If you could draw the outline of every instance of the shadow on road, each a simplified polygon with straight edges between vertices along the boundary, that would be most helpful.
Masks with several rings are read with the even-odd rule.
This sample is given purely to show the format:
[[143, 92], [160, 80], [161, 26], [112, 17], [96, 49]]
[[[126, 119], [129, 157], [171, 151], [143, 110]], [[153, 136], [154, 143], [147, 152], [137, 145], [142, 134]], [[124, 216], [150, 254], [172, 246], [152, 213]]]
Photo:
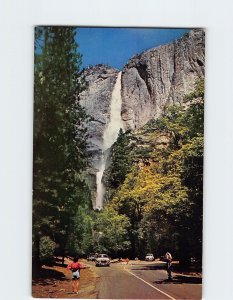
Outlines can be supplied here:
[[142, 266], [132, 267], [132, 270], [160, 270], [165, 269], [165, 265], [149, 265], [147, 266]]
[[181, 284], [185, 283], [192, 284], [201, 284], [202, 282], [202, 278], [198, 277], [190, 276], [179, 275], [175, 275], [172, 280], [167, 280], [169, 279], [163, 280], [155, 281], [152, 283], [159, 284]]
[[[184, 283], [193, 284], [200, 284], [202, 283], [202, 279], [201, 277], [193, 276], [189, 276], [180, 274], [178, 275], [174, 275], [172, 280], [165, 279], [165, 280], [154, 281], [154, 283], [159, 284], [180, 284]], [[160, 265], [156, 265], [142, 266], [132, 267], [132, 270], [141, 270], [139, 271], [146, 270], [166, 270], [163, 263]]]

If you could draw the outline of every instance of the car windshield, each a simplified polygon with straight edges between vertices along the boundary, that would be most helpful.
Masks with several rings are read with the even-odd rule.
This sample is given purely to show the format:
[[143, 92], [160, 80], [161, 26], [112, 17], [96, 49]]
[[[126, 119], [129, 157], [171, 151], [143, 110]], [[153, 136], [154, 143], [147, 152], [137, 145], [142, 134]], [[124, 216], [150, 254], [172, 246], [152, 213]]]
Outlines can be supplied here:
[[147, 254], [147, 256], [153, 256], [153, 254]]
[[107, 258], [109, 257], [105, 254], [101, 254], [97, 256], [100, 258]]

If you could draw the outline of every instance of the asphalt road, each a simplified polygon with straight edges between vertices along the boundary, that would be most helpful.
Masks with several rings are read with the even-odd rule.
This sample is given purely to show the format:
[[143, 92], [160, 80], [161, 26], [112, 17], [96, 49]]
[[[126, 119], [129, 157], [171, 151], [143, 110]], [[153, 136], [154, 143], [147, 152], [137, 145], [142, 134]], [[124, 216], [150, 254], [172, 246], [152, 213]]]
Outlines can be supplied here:
[[97, 274], [99, 278], [96, 289], [98, 294], [98, 299], [171, 299], [175, 300], [182, 299], [201, 299], [202, 291], [201, 279], [194, 277], [175, 274], [172, 282], [167, 281], [167, 273], [164, 269], [164, 264], [159, 262], [147, 263], [145, 262], [131, 265], [121, 264], [113, 264], [109, 267], [96, 267], [93, 265], [94, 270]]

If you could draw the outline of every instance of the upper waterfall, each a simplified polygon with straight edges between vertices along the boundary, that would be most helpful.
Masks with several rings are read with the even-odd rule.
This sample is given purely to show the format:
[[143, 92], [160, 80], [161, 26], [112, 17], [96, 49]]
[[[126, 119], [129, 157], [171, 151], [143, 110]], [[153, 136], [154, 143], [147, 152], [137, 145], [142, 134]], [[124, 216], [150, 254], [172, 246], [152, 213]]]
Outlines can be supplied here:
[[103, 137], [103, 151], [104, 151], [111, 147], [113, 144], [117, 139], [120, 128], [122, 128], [121, 109], [122, 104], [121, 95], [121, 72], [119, 72], [114, 89], [113, 89], [111, 102], [110, 111], [110, 120], [106, 129], [104, 132]]
[[119, 72], [117, 78], [112, 94], [111, 100], [110, 111], [110, 115], [109, 122], [103, 134], [103, 145], [102, 149], [103, 153], [100, 163], [99, 170], [96, 175], [97, 192], [96, 203], [95, 207], [98, 209], [102, 209], [103, 205], [104, 191], [104, 186], [102, 180], [103, 175], [106, 165], [106, 161], [107, 159], [105, 151], [111, 147], [117, 139], [120, 128], [123, 128], [123, 125], [121, 115], [122, 100], [121, 97], [121, 72]]

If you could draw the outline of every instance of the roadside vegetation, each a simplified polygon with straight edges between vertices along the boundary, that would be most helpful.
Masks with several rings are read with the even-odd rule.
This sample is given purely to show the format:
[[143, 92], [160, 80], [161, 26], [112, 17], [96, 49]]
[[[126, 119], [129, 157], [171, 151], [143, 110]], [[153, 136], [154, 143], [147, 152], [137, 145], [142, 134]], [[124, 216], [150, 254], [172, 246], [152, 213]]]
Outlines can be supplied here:
[[[124, 216], [128, 218], [130, 225], [127, 230], [130, 241], [130, 247], [128, 252], [131, 257], [144, 257], [146, 253], [153, 253], [157, 256], [162, 256], [168, 249], [184, 264], [188, 264], [195, 259], [201, 266], [202, 256], [203, 176], [204, 93], [204, 81], [198, 81], [194, 92], [184, 97], [184, 103], [189, 102], [187, 107], [183, 105], [169, 106], [165, 111], [163, 116], [157, 120], [152, 120], [141, 129], [133, 133], [120, 133], [119, 137], [112, 149], [113, 158], [105, 179], [108, 186], [107, 196], [111, 195], [106, 209], [110, 208], [116, 211], [119, 216]], [[115, 177], [122, 179], [115, 188]], [[121, 174], [121, 165], [124, 164], [124, 168]]]

